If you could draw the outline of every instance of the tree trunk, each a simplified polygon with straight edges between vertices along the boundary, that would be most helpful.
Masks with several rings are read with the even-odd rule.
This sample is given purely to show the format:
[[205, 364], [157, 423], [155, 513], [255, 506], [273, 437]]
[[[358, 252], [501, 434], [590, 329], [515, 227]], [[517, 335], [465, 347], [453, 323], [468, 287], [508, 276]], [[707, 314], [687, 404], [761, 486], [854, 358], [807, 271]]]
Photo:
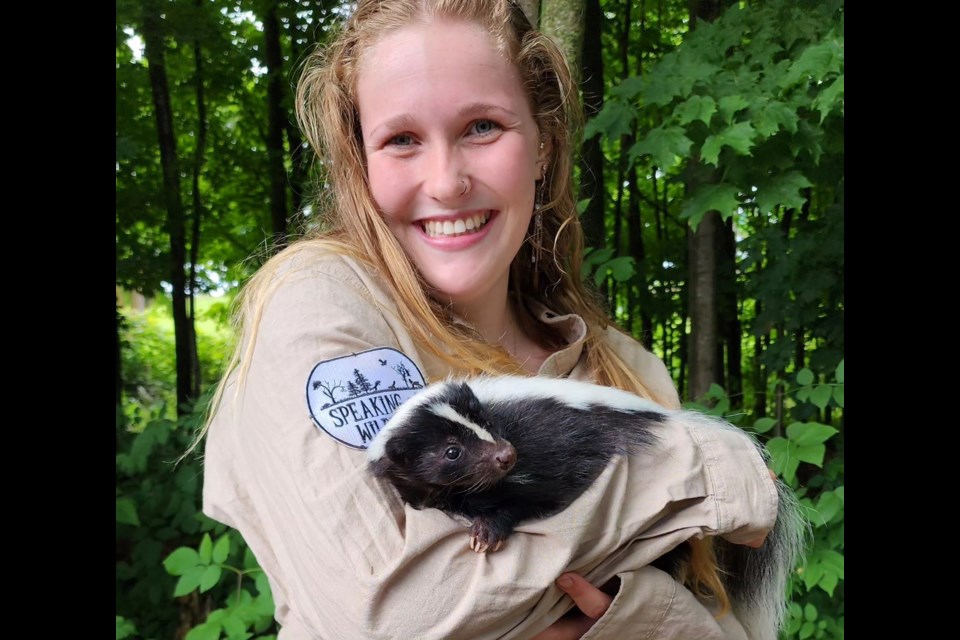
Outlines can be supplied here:
[[272, 227], [274, 236], [273, 251], [279, 251], [287, 243], [288, 225], [286, 184], [287, 180], [284, 162], [283, 132], [286, 120], [283, 105], [284, 88], [283, 83], [283, 62], [281, 49], [277, 11], [278, 0], [271, 0], [265, 8], [263, 19], [264, 31], [264, 53], [267, 70], [267, 94], [268, 128], [266, 144], [268, 155], [270, 183], [270, 203]]
[[688, 245], [690, 280], [688, 294], [691, 324], [690, 345], [690, 383], [688, 397], [692, 399], [702, 398], [716, 379], [717, 361], [716, 355], [717, 337], [715, 235], [720, 215], [715, 211], [710, 211], [703, 218], [695, 231], [688, 231]]
[[[602, 16], [598, 0], [586, 0], [582, 9], [583, 17], [578, 22], [582, 27], [582, 65], [576, 65], [574, 69], [575, 74], [582, 67], [583, 73], [580, 83], [583, 99], [585, 121], [593, 118], [603, 108], [604, 76], [602, 41]], [[606, 246], [605, 225], [605, 209], [606, 191], [604, 181], [604, 159], [600, 136], [595, 136], [583, 142], [581, 150], [580, 177], [580, 199], [591, 198], [582, 218], [586, 245], [598, 248]]]
[[721, 344], [726, 348], [726, 369], [724, 377], [724, 387], [731, 401], [731, 408], [738, 409], [743, 407], [742, 352], [742, 328], [739, 315], [739, 306], [736, 270], [736, 240], [733, 222], [733, 218], [729, 218], [720, 228], [717, 239], [717, 272], [720, 279], [718, 290], [719, 298], [719, 323], [722, 336]]
[[165, 63], [163, 27], [157, 0], [143, 0], [143, 31], [145, 56], [147, 60], [158, 133], [163, 179], [163, 193], [167, 214], [167, 231], [170, 238], [171, 260], [172, 309], [175, 332], [177, 407], [178, 417], [187, 412], [192, 396], [189, 338], [190, 334], [186, 306], [186, 279], [184, 268], [186, 258], [184, 217], [180, 191], [178, 161]]
[[516, 0], [516, 2], [521, 8], [532, 25], [537, 26], [539, 19], [539, 0]]
[[[292, 198], [292, 209], [298, 224], [302, 221], [304, 203], [303, 196], [307, 179], [307, 162], [310, 154], [304, 153], [303, 140], [295, 119], [291, 117], [286, 119], [285, 131], [292, 164], [291, 188]], [[300, 38], [298, 8], [297, 3], [291, 3], [290, 9], [287, 13], [289, 34], [291, 43], [290, 60], [297, 61], [301, 60], [301, 49], [298, 39]]]
[[[190, 352], [190, 359], [193, 397], [198, 398], [201, 393], [201, 373], [196, 332], [196, 310], [195, 306], [197, 265], [199, 261], [199, 252], [201, 237], [201, 224], [204, 212], [200, 190], [200, 177], [204, 161], [207, 130], [207, 120], [204, 85], [203, 60], [200, 39], [194, 40], [195, 74], [198, 132], [193, 166], [192, 185], [192, 201], [193, 205], [192, 234], [190, 246], [190, 266], [188, 284], [189, 314], [188, 327], [189, 331], [188, 344]], [[194, 0], [198, 13], [202, 10], [202, 0]]]
[[[717, 358], [717, 347], [718, 343], [716, 237], [720, 225], [719, 212], [709, 211], [694, 231], [688, 234], [688, 243], [690, 282], [689, 294], [691, 326], [690, 357], [690, 381], [689, 398], [694, 399], [704, 397], [712, 382], [717, 382], [720, 363]], [[688, 0], [691, 32], [701, 19], [710, 23], [720, 15], [728, 0]], [[699, 158], [693, 158], [690, 163], [685, 181], [685, 192], [691, 195], [699, 185], [715, 179], [699, 162]]]
[[118, 412], [122, 405], [122, 388], [123, 384], [122, 373], [122, 343], [121, 339], [122, 325], [122, 316], [120, 312], [120, 306], [118, 296], [115, 303], [116, 327], [116, 358], [115, 362], [116, 366], [116, 405]]

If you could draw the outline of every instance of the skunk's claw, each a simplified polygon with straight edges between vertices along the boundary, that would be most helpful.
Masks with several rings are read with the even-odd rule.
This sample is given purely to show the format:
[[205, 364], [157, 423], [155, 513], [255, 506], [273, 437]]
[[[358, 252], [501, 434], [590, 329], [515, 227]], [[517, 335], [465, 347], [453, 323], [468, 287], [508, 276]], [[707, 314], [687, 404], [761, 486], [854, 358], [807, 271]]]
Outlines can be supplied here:
[[471, 527], [470, 549], [478, 553], [486, 553], [488, 550], [494, 552], [499, 550], [502, 546], [506, 536], [498, 532], [492, 527], [490, 523], [480, 518], [476, 518]]

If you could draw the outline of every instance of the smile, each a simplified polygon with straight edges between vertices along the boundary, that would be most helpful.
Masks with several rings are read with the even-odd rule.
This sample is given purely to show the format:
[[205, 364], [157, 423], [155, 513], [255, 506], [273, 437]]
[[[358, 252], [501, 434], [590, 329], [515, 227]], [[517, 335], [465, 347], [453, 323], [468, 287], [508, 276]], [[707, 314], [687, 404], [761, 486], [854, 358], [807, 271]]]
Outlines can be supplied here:
[[474, 233], [478, 231], [486, 225], [490, 217], [490, 212], [487, 211], [465, 218], [454, 220], [432, 220], [421, 223], [424, 231], [426, 235], [432, 238], [445, 237], [454, 237]]

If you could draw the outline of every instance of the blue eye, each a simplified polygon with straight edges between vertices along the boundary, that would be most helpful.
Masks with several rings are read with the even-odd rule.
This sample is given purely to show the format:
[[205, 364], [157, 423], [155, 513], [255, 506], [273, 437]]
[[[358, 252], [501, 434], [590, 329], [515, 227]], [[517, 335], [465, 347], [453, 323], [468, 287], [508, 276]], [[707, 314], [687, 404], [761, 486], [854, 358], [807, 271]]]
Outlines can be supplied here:
[[400, 134], [393, 137], [388, 140], [388, 145], [401, 146], [410, 146], [413, 142], [413, 138], [408, 134]]
[[482, 136], [491, 134], [499, 128], [497, 124], [491, 120], [485, 119], [474, 122], [471, 128], [473, 133]]

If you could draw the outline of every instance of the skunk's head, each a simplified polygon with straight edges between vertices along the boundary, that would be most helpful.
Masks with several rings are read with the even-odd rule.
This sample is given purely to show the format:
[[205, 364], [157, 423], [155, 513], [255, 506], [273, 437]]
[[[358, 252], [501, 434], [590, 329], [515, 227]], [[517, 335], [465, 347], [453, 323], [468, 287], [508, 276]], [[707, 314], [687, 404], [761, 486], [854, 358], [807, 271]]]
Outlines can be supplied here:
[[[371, 468], [376, 476], [388, 479], [398, 487], [406, 500], [414, 504], [428, 502], [429, 495], [443, 489], [482, 490], [499, 482], [513, 467], [516, 461], [516, 451], [510, 443], [493, 432], [481, 404], [468, 385], [461, 382], [446, 382], [433, 385], [404, 403], [378, 435], [368, 452]], [[412, 500], [406, 493], [422, 491], [419, 502]]]

